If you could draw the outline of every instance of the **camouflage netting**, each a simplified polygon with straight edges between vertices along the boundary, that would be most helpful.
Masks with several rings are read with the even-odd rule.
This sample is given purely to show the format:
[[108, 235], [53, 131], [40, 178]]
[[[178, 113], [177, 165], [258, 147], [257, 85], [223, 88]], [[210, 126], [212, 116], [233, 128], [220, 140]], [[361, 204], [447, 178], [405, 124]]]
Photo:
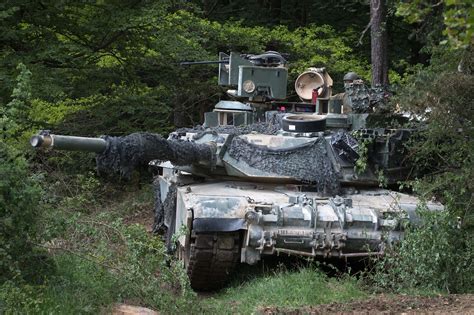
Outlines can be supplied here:
[[235, 137], [232, 141], [229, 151], [229, 155], [237, 160], [245, 162], [250, 166], [263, 171], [272, 172], [282, 176], [289, 176], [306, 183], [316, 185], [318, 191], [330, 194], [338, 193], [339, 187], [339, 183], [338, 179], [327, 152], [325, 139], [320, 137], [309, 143], [288, 149], [275, 149], [250, 143], [239, 137]]
[[164, 225], [164, 214], [163, 203], [161, 199], [161, 192], [160, 187], [159, 178], [160, 177], [156, 176], [153, 181], [153, 190], [155, 198], [154, 199], [154, 220], [152, 228], [153, 233], [159, 234], [163, 234], [165, 230]]
[[366, 113], [370, 111], [370, 93], [368, 89], [362, 81], [358, 80], [346, 87], [346, 92], [350, 100], [352, 111], [355, 113]]
[[106, 173], [118, 173], [122, 176], [129, 178], [134, 169], [140, 166], [146, 166], [152, 160], [169, 161], [176, 165], [189, 165], [201, 161], [209, 162], [212, 166], [214, 162], [215, 156], [210, 146], [205, 144], [199, 144], [188, 141], [174, 140], [166, 140], [161, 135], [148, 133], [134, 133], [130, 135], [121, 137], [102, 136], [107, 142], [107, 149], [96, 156], [97, 168], [99, 172]]
[[338, 191], [339, 185], [336, 174], [328, 157], [325, 138], [321, 137], [307, 144], [289, 149], [274, 149], [249, 143], [237, 136], [254, 132], [262, 134], [273, 135], [279, 131], [282, 114], [276, 113], [267, 117], [267, 123], [259, 123], [243, 126], [222, 126], [211, 128], [196, 127], [192, 129], [181, 129], [172, 134], [169, 141], [158, 134], [142, 133], [136, 133], [122, 137], [103, 136], [107, 143], [107, 149], [96, 157], [98, 171], [105, 173], [118, 173], [125, 177], [129, 178], [135, 168], [148, 165], [151, 160], [168, 161], [177, 166], [194, 164], [203, 161], [208, 163], [211, 169], [215, 166], [216, 158], [211, 146], [190, 141], [179, 140], [179, 136], [186, 132], [191, 132], [195, 133], [194, 139], [198, 139], [208, 133], [218, 134], [225, 133], [234, 136], [229, 147], [229, 154], [234, 158], [245, 162], [255, 168], [283, 176], [287, 176], [306, 183], [315, 185], [320, 192], [334, 193]]
[[171, 185], [164, 200], [162, 202], [161, 197], [160, 186], [158, 177], [157, 176], [153, 182], [153, 188], [155, 195], [154, 219], [153, 228], [153, 233], [163, 235], [166, 244], [168, 249], [171, 250], [172, 245], [171, 238], [175, 231], [175, 227], [172, 223], [175, 221], [176, 209], [177, 185]]
[[274, 112], [270, 115], [267, 115], [267, 122], [258, 123], [242, 126], [221, 126], [207, 129], [201, 126], [197, 126], [193, 128], [185, 128], [179, 129], [171, 135], [171, 140], [168, 140], [157, 134], [147, 133], [134, 133], [128, 136], [120, 137], [102, 136], [107, 142], [107, 149], [96, 156], [97, 169], [99, 173], [114, 174], [119, 174], [124, 177], [129, 178], [134, 169], [141, 166], [146, 166], [151, 160], [165, 161], [169, 161], [177, 166], [188, 165], [202, 161], [208, 162], [212, 168], [215, 163], [215, 156], [210, 146], [189, 141], [180, 140], [178, 135], [187, 132], [196, 133], [194, 141], [206, 134], [211, 133], [215, 134], [222, 133], [239, 135], [254, 132], [265, 134], [275, 134], [280, 130], [281, 114]]
[[391, 94], [385, 87], [378, 85], [370, 88], [370, 100], [371, 106], [380, 111], [388, 111], [389, 109], [389, 101]]
[[358, 80], [346, 87], [346, 92], [350, 100], [352, 109], [356, 113], [368, 113], [372, 112], [372, 109], [375, 108], [381, 110], [387, 110], [388, 104], [388, 99], [390, 95], [385, 87], [379, 86], [372, 87], [369, 89], [362, 81]]

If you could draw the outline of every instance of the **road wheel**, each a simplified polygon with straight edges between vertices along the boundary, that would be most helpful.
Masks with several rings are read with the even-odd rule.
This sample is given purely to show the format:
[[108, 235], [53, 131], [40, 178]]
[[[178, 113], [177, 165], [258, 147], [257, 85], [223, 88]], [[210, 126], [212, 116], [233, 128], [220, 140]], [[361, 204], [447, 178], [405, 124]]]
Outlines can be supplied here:
[[184, 248], [180, 249], [180, 257], [184, 262], [187, 274], [190, 280], [191, 286], [195, 291], [210, 291], [222, 288], [226, 283], [240, 259], [240, 233], [236, 232], [230, 233], [212, 233], [200, 234], [192, 233], [188, 249]]

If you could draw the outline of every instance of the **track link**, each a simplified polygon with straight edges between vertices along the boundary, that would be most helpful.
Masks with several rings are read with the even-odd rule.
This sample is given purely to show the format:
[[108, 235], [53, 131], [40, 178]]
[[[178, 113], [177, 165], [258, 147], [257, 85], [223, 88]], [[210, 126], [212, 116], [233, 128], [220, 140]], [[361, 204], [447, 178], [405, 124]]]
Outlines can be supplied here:
[[230, 233], [191, 234], [189, 253], [189, 258], [187, 266], [187, 273], [190, 280], [191, 286], [194, 290], [203, 291], [207, 291], [216, 290], [224, 286], [233, 270], [239, 261], [240, 257], [240, 235], [238, 232]]

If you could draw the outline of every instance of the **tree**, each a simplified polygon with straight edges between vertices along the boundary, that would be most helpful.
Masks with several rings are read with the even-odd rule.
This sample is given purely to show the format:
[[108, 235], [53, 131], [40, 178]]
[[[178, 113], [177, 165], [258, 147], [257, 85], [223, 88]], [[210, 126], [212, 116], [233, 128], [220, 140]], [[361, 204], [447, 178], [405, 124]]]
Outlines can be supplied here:
[[380, 85], [385, 86], [389, 84], [388, 75], [387, 39], [386, 20], [386, 5], [385, 0], [371, 0], [370, 5], [371, 19], [370, 23], [371, 29], [371, 53], [372, 75], [372, 80], [371, 82], [372, 86]]
[[447, 45], [452, 49], [466, 49], [474, 44], [474, 4], [472, 1], [450, 0], [437, 1], [431, 0], [413, 0], [415, 1], [402, 2], [397, 5], [397, 15], [402, 16], [408, 22], [415, 25], [414, 33], [419, 34], [425, 37], [424, 41], [431, 49], [439, 44]]

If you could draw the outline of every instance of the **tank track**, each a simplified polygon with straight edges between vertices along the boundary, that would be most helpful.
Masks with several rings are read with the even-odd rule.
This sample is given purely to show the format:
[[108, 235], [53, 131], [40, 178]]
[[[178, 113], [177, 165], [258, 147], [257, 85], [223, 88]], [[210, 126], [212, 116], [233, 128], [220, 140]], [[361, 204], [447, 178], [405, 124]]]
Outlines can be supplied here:
[[201, 291], [207, 291], [216, 290], [224, 286], [233, 270], [239, 261], [240, 257], [240, 235], [237, 231], [233, 233], [218, 233], [200, 234], [192, 233], [190, 241], [189, 258], [187, 266], [187, 273], [190, 280], [191, 286], [194, 290]]

